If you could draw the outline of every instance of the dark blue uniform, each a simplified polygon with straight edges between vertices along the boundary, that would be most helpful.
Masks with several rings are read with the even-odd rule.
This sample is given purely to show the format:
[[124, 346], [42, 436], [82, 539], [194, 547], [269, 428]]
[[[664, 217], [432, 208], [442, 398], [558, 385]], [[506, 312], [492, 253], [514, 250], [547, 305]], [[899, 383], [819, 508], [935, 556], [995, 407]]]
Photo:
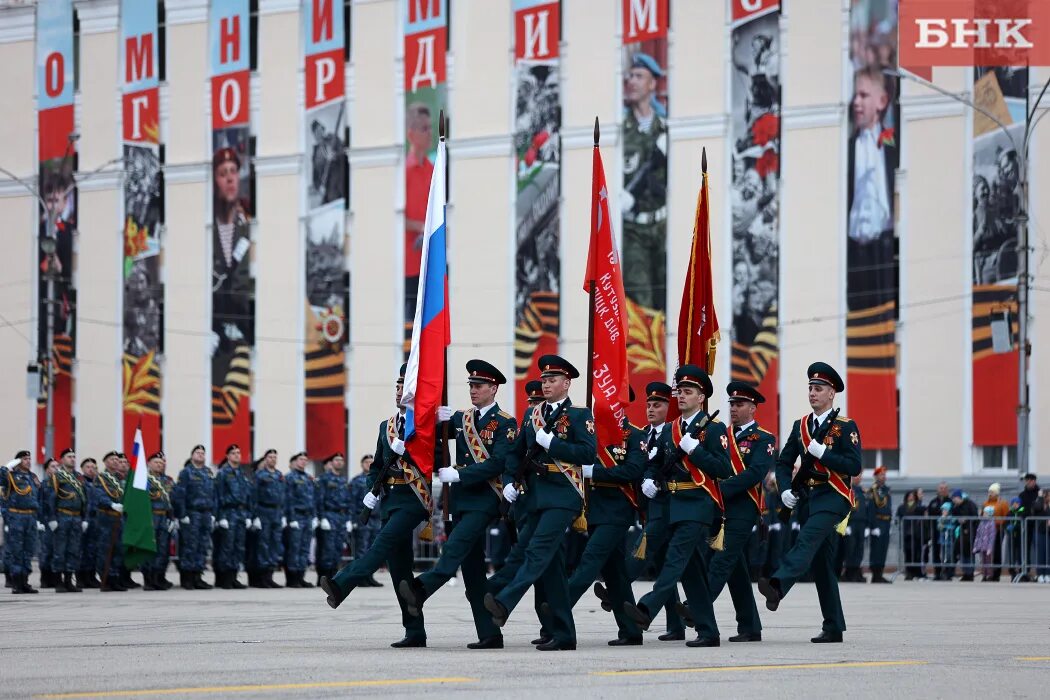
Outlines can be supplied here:
[[172, 495], [175, 485], [174, 480], [165, 474], [156, 475], [150, 474], [148, 478], [148, 492], [150, 498], [154, 533], [157, 550], [151, 562], [142, 566], [147, 588], [166, 590], [172, 586], [164, 578], [170, 559], [171, 536], [172, 524], [175, 520], [172, 504]]
[[76, 473], [59, 468], [43, 485], [43, 520], [49, 523], [58, 522], [52, 537], [52, 548], [51, 569], [58, 574], [68, 574], [67, 579], [80, 569], [82, 523], [86, 521], [87, 495]]
[[885, 581], [883, 575], [890, 539], [890, 529], [893, 516], [892, 497], [888, 485], [876, 483], [869, 489], [867, 504], [867, 526], [870, 530], [869, 563], [871, 570], [873, 583]]
[[283, 474], [277, 470], [260, 467], [255, 474], [255, 517], [259, 519], [260, 527], [255, 554], [254, 568], [261, 571], [267, 585], [271, 584], [273, 571], [279, 566], [283, 555], [283, 528], [285, 500], [285, 483]]
[[197, 467], [188, 462], [180, 473], [174, 490], [173, 505], [175, 515], [180, 521], [179, 537], [180, 543], [180, 570], [187, 578], [184, 584], [200, 580], [200, 575], [204, 571], [213, 525], [216, 502], [215, 480], [208, 465]]
[[40, 483], [36, 475], [19, 467], [10, 470], [0, 467], [0, 503], [5, 526], [5, 557], [7, 564], [7, 572], [12, 581], [14, 592], [36, 592], [28, 585], [28, 577], [32, 569], [32, 558], [37, 546], [40, 500]]
[[312, 537], [312, 522], [316, 515], [315, 479], [304, 472], [292, 469], [285, 478], [285, 515], [288, 525], [285, 558], [286, 575], [292, 585], [313, 585], [306, 583], [303, 577], [309, 565], [309, 554]]
[[220, 469], [215, 479], [215, 485], [217, 505], [217, 522], [225, 521], [228, 527], [218, 529], [217, 549], [212, 559], [221, 586], [235, 586], [237, 572], [244, 563], [245, 549], [245, 538], [253, 507], [254, 490], [252, 482], [241, 467], [235, 467], [227, 462]]
[[317, 479], [316, 486], [316, 510], [319, 518], [329, 521], [330, 530], [319, 529], [316, 551], [316, 567], [319, 575], [333, 576], [340, 567], [346, 536], [346, 525], [349, 521], [351, 511], [352, 499], [350, 484], [344, 475], [326, 472]]
[[848, 582], [866, 582], [861, 570], [864, 557], [866, 539], [865, 532], [871, 525], [868, 519], [867, 501], [865, 492], [862, 486], [858, 484], [852, 487], [854, 502], [851, 508], [851, 513], [846, 535], [843, 541], [844, 554], [842, 558], [844, 566], [842, 580]]
[[361, 472], [350, 481], [350, 516], [352, 524], [352, 549], [354, 558], [362, 557], [370, 549], [375, 538], [382, 526], [382, 521], [379, 509], [373, 510], [366, 524], [361, 525], [359, 521], [360, 514], [364, 508], [362, 500], [369, 489], [369, 475]]
[[[96, 568], [105, 588], [123, 589], [119, 582], [123, 563], [123, 550], [121, 540], [123, 524], [122, 505], [125, 484], [124, 480], [108, 470], [100, 473], [96, 481], [96, 486], [92, 499], [96, 539]], [[115, 504], [122, 507], [114, 508]]]
[[99, 584], [95, 574], [95, 568], [97, 557], [97, 534], [96, 530], [93, 497], [97, 484], [97, 476], [92, 478], [82, 475], [82, 482], [85, 492], [86, 503], [85, 508], [85, 518], [88, 523], [88, 527], [83, 533], [81, 539], [80, 568], [77, 578], [79, 585], [86, 588], [97, 588]]

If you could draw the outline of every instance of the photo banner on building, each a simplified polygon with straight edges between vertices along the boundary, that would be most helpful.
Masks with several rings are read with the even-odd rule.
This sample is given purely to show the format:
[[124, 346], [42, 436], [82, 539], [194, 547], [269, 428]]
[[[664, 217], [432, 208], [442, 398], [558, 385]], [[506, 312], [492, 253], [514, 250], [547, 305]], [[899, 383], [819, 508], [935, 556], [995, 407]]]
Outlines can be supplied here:
[[347, 427], [345, 349], [348, 341], [349, 277], [347, 262], [346, 216], [349, 175], [346, 151], [349, 131], [345, 95], [345, 55], [344, 6], [342, 0], [304, 0], [303, 10], [305, 95], [304, 140], [309, 161], [304, 171], [307, 208], [306, 224], [305, 395], [306, 451], [315, 458], [347, 450]]
[[[623, 188], [621, 193], [623, 277], [628, 314], [628, 354], [631, 384], [638, 393], [651, 381], [666, 381], [667, 246], [668, 100], [668, 56], [669, 0], [622, 0], [623, 115], [622, 132], [623, 156]], [[627, 412], [635, 424], [645, 423], [645, 402], [636, 402]]]
[[560, 218], [559, 213], [561, 156], [560, 43], [560, 3], [547, 0], [514, 0], [515, 72], [515, 121], [514, 144], [516, 157], [515, 244], [515, 395], [516, 415], [524, 415], [527, 404], [522, 388], [527, 381], [538, 378], [535, 369], [539, 356], [559, 351], [560, 305]]
[[[45, 371], [38, 403], [35, 460], [41, 463], [46, 456], [47, 404], [51, 404], [54, 439], [52, 451], [74, 446], [73, 402], [75, 397], [73, 371], [76, 343], [76, 281], [75, 238], [77, 234], [77, 194], [74, 177], [76, 158], [74, 128], [74, 24], [72, 0], [42, 0], [37, 4], [36, 25], [36, 84], [38, 115], [38, 151], [39, 193], [45, 204], [39, 213], [37, 278], [38, 282], [38, 357], [43, 371], [44, 363], [53, 363], [53, 386], [47, 386]], [[49, 325], [52, 333], [49, 344]]]
[[757, 418], [763, 425], [779, 426], [778, 361], [779, 231], [780, 149], [781, 137], [780, 0], [731, 0], [732, 26], [730, 39], [732, 67], [731, 98], [732, 180], [730, 188], [732, 224], [732, 357], [731, 378], [757, 386], [768, 401], [758, 408]]
[[893, 0], [853, 0], [850, 9], [850, 69], [852, 73], [847, 150], [847, 344], [847, 412], [864, 428], [863, 449], [894, 451], [899, 447], [896, 328], [898, 315], [898, 235], [896, 230], [895, 173], [899, 163], [900, 123], [898, 81], [883, 71], [897, 71], [897, 2]]
[[211, 350], [212, 354], [212, 454], [217, 460], [229, 444], [238, 444], [246, 458], [251, 454], [251, 363], [255, 337], [255, 283], [252, 273], [252, 220], [253, 216], [249, 89], [250, 59], [249, 0], [212, 0], [209, 15], [209, 43], [211, 87], [213, 219], [211, 230], [212, 310]]
[[437, 121], [442, 110], [448, 118], [446, 75], [446, 60], [448, 33], [448, 0], [401, 0], [404, 14], [404, 73], [406, 149], [405, 166], [404, 309], [404, 329], [403, 352], [407, 359], [412, 331], [419, 281], [424, 221], [438, 138]]
[[140, 428], [144, 442], [152, 450], [162, 448], [160, 404], [161, 398], [161, 373], [158, 359], [162, 351], [164, 291], [161, 272], [161, 226], [163, 219], [163, 184], [160, 157], [158, 8], [156, 3], [139, 0], [121, 0], [121, 19], [122, 140], [124, 163], [123, 198], [124, 202], [122, 267], [123, 281], [123, 443], [125, 452], [131, 455], [136, 428]]
[[1019, 216], [1027, 209], [1020, 183], [1021, 166], [1016, 145], [1023, 143], [1028, 103], [1029, 70], [1023, 67], [976, 67], [974, 71], [973, 102], [1004, 125], [1005, 130], [984, 114], [973, 111], [973, 164], [972, 203], [973, 239], [972, 279], [972, 365], [973, 442], [978, 447], [1016, 446], [1017, 442], [1018, 367], [1018, 316], [1017, 287], [1019, 270], [1018, 243]]

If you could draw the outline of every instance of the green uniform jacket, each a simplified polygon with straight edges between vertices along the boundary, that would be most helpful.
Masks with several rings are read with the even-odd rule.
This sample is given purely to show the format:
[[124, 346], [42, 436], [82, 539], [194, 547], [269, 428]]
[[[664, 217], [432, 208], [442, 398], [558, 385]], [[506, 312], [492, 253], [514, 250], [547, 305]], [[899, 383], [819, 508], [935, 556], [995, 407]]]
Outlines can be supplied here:
[[[705, 475], [714, 480], [726, 479], [733, 476], [728, 449], [728, 438], [725, 427], [721, 422], [714, 420], [701, 432], [700, 443], [687, 458], [691, 464], [700, 469]], [[719, 524], [723, 516], [721, 509], [706, 491], [699, 489], [673, 491], [670, 495], [669, 523], [673, 524], [685, 521], [698, 522], [714, 526]], [[684, 466], [679, 461], [671, 473], [671, 481], [691, 482], [692, 478]], [[664, 441], [663, 449], [673, 455], [678, 446], [674, 442], [673, 431], [669, 428], [660, 436]], [[689, 423], [686, 432], [707, 415], [704, 411], [699, 411]]]
[[[384, 494], [380, 503], [381, 509], [381, 517], [385, 519], [396, 510], [408, 508], [424, 509], [419, 499], [410, 485], [404, 484], [395, 484], [388, 486], [384, 486]], [[368, 490], [372, 489], [383, 464], [397, 457], [387, 439], [387, 428], [388, 420], [384, 420], [380, 425], [376, 449], [374, 455], [375, 457], [370, 467], [366, 484]], [[398, 465], [389, 474], [397, 479], [404, 479], [405, 475]], [[436, 451], [440, 449], [440, 441], [437, 441]], [[407, 449], [403, 459], [409, 459]], [[426, 484], [429, 492], [431, 484]], [[435, 463], [440, 465], [440, 460]]]
[[867, 497], [865, 489], [861, 485], [851, 486], [854, 494], [855, 502], [853, 506], [849, 525], [853, 528], [864, 527], [871, 527], [868, 516]]
[[[574, 407], [570, 405], [560, 419], [549, 449], [545, 451], [541, 449], [540, 461], [545, 464], [553, 464], [553, 459], [558, 459], [564, 466], [573, 465], [577, 476], [581, 476], [581, 465], [596, 463], [596, 441], [592, 414], [588, 408]], [[524, 496], [526, 512], [530, 513], [542, 510], [558, 508], [579, 511], [583, 505], [581, 495], [564, 474], [548, 471], [539, 476], [530, 471], [527, 478], [526, 492]], [[527, 409], [523, 422], [523, 428], [519, 431], [513, 446], [507, 456], [503, 480], [504, 485], [512, 483], [519, 464], [536, 441], [536, 434], [531, 420], [532, 410], [543, 410], [541, 405]]]
[[759, 514], [757, 506], [749, 494], [748, 489], [761, 484], [766, 475], [774, 465], [775, 436], [762, 428], [756, 422], [747, 427], [736, 440], [745, 466], [744, 471], [720, 482], [720, 486], [726, 509], [726, 518], [755, 521]]
[[[613, 524], [627, 526], [634, 524], [637, 512], [631, 502], [618, 486], [626, 486], [633, 490], [635, 482], [641, 478], [647, 466], [647, 455], [644, 449], [645, 433], [629, 423], [624, 431], [623, 441], [619, 444], [602, 448], [616, 462], [616, 466], [607, 469], [601, 463], [595, 462], [588, 493], [587, 517], [588, 525]], [[636, 492], [636, 498], [642, 498], [640, 492]]]
[[890, 522], [893, 516], [892, 499], [889, 486], [874, 484], [868, 491], [867, 506], [867, 517], [868, 527], [884, 529], [888, 532]]
[[[492, 517], [498, 516], [501, 496], [496, 494], [488, 480], [503, 475], [507, 455], [512, 447], [518, 431], [518, 425], [513, 416], [501, 410], [497, 404], [483, 415], [480, 423], [475, 426], [489, 455], [488, 459], [482, 462], [475, 462], [468, 445], [467, 434], [463, 428], [463, 411], [456, 411], [451, 418], [451, 426], [456, 432], [456, 463], [460, 479], [459, 483], [450, 484], [449, 506], [451, 514], [458, 514], [468, 511], [488, 512]], [[499, 480], [501, 489], [503, 480]]]
[[[643, 477], [661, 483], [663, 478], [662, 473], [667, 442], [671, 432], [671, 426], [669, 422], [665, 422], [657, 436], [656, 445], [657, 449], [656, 453], [652, 459], [648, 459], [648, 453], [646, 453], [647, 462]], [[655, 497], [648, 500], [647, 522], [662, 519], [668, 517], [670, 496], [668, 491], [660, 489]], [[648, 429], [645, 429], [644, 434], [648, 435]]]
[[[836, 425], [829, 434], [825, 444], [827, 448], [820, 462], [824, 466], [842, 476], [849, 489], [850, 477], [862, 473], [860, 438], [859, 429], [851, 419], [839, 415], [836, 419]], [[776, 475], [779, 492], [790, 489], [794, 461], [801, 458], [803, 467], [810, 467], [815, 460], [802, 446], [800, 434], [800, 421], [796, 420], [777, 460]], [[850, 510], [848, 501], [826, 483], [811, 488], [809, 493], [808, 510], [810, 514], [818, 512], [833, 512], [844, 517]]]

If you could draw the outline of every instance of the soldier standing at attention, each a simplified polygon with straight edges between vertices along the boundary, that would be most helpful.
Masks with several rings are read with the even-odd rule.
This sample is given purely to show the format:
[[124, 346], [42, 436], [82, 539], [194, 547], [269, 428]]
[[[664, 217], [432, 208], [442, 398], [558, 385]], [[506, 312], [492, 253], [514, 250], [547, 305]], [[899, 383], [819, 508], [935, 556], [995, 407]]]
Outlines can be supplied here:
[[398, 591], [408, 604], [410, 614], [418, 614], [424, 602], [455, 575], [457, 569], [462, 569], [467, 598], [472, 610], [478, 641], [467, 644], [469, 649], [503, 649], [503, 636], [483, 604], [486, 586], [485, 540], [490, 524], [498, 517], [502, 498], [502, 478], [506, 457], [517, 435], [517, 423], [513, 416], [501, 410], [495, 399], [499, 386], [506, 383], [506, 378], [496, 367], [482, 360], [474, 359], [466, 363], [472, 408], [456, 411], [450, 418], [456, 441], [456, 466], [444, 467], [437, 472], [440, 480], [449, 490], [449, 509], [455, 524], [433, 568], [416, 578], [401, 580]]
[[241, 467], [241, 450], [237, 444], [227, 446], [225, 459], [216, 476], [215, 482], [219, 536], [217, 550], [213, 556], [213, 567], [216, 572], [216, 585], [224, 589], [243, 589], [247, 587], [237, 580], [239, 569], [244, 562], [246, 533], [252, 523], [253, 485]]
[[[649, 628], [654, 614], [670, 600], [680, 580], [687, 595], [689, 608], [698, 632], [698, 638], [686, 643], [692, 647], [711, 647], [721, 645], [708, 586], [706, 557], [699, 551], [710, 543], [716, 545], [725, 510], [717, 480], [733, 476], [729, 453], [729, 440], [723, 423], [710, 420], [703, 408], [705, 400], [714, 391], [708, 373], [694, 365], [683, 365], [675, 373], [681, 419], [672, 422], [670, 431], [664, 433], [663, 451], [676, 459], [671, 471], [663, 473], [670, 496], [668, 548], [666, 558], [651, 591], [635, 605], [624, 603], [624, 611], [645, 630]], [[651, 498], [657, 494], [656, 480], [650, 475], [642, 484], [643, 493]], [[703, 424], [697, 437], [693, 437], [692, 430]]]
[[324, 460], [325, 473], [318, 479], [316, 486], [317, 513], [320, 517], [316, 555], [316, 566], [319, 584], [321, 576], [333, 577], [340, 567], [345, 542], [349, 533], [351, 496], [350, 486], [345, 474], [345, 458], [341, 452], [336, 452]]
[[[836, 393], [844, 390], [844, 384], [839, 374], [828, 364], [818, 361], [808, 368], [810, 413], [795, 421], [776, 464], [778, 486], [785, 506], [795, 510], [801, 495], [808, 497], [808, 515], [803, 520], [795, 545], [783, 555], [780, 566], [769, 579], [761, 578], [758, 584], [759, 592], [765, 597], [767, 610], [774, 611], [802, 575], [811, 569], [824, 621], [821, 633], [810, 640], [815, 643], [841, 643], [846, 628], [834, 569], [836, 549], [841, 535], [837, 530], [847, 520], [855, 501], [847, 479], [862, 473], [859, 429], [851, 419], [840, 416], [829, 422]], [[812, 474], [804, 487], [804, 494], [794, 493], [791, 487], [794, 464], [800, 457], [802, 470]]]
[[285, 549], [285, 560], [286, 586], [294, 588], [312, 588], [314, 585], [305, 580], [305, 573], [309, 565], [309, 555], [312, 535], [319, 522], [316, 516], [315, 491], [315, 479], [304, 471], [309, 460], [306, 452], [299, 452], [291, 457], [289, 471], [285, 479], [286, 498], [285, 503], [285, 515], [287, 523], [287, 545]]
[[210, 468], [205, 461], [206, 452], [203, 445], [196, 445], [191, 452], [190, 459], [179, 474], [173, 497], [174, 512], [180, 523], [180, 576], [182, 588], [189, 590], [207, 590], [213, 587], [202, 579], [210, 539], [214, 524], [214, 512], [216, 504], [215, 481]]
[[38, 529], [40, 481], [30, 470], [30, 451], [23, 450], [16, 453], [15, 458], [0, 470], [0, 513], [3, 517], [5, 529], [5, 559], [7, 563], [7, 572], [13, 594], [35, 594], [39, 592], [28, 583], [32, 567], [32, 557], [36, 547]]
[[[122, 561], [120, 567], [120, 579], [123, 586], [130, 590], [142, 587], [131, 577], [131, 573], [124, 565], [122, 555]], [[126, 488], [128, 475], [131, 473], [130, 462], [125, 453], [119, 451], [118, 455], [120, 462], [120, 474]], [[123, 549], [122, 543], [118, 543], [118, 546]]]
[[99, 474], [94, 498], [97, 562], [97, 569], [101, 582], [100, 591], [105, 592], [115, 591], [120, 592], [128, 590], [121, 577], [123, 563], [123, 550], [121, 540], [124, 507], [122, 503], [124, 492], [126, 473], [119, 452], [109, 452], [104, 460], [105, 470]]
[[[372, 510], [366, 525], [359, 524], [359, 517], [364, 508], [362, 501], [369, 489], [368, 482], [370, 469], [375, 457], [371, 454], [365, 454], [360, 461], [361, 472], [352, 479], [350, 485], [351, 495], [350, 518], [347, 525], [352, 535], [352, 551], [354, 560], [361, 557], [370, 549], [375, 538], [382, 526], [382, 522], [379, 510]], [[384, 585], [371, 575], [359, 587], [380, 587]]]
[[75, 452], [68, 448], [61, 453], [60, 468], [53, 472], [43, 486], [43, 512], [53, 539], [52, 569], [56, 578], [55, 583], [56, 593], [69, 592], [81, 592], [81, 588], [73, 580], [73, 575], [80, 569], [81, 538], [85, 529], [87, 502], [86, 493], [76, 473]]
[[[524, 553], [524, 561], [500, 580], [510, 580], [498, 591], [490, 582], [484, 601], [497, 626], [502, 627], [513, 610], [530, 586], [538, 584], [550, 609], [548, 630], [551, 640], [535, 647], [540, 651], [571, 650], [576, 649], [576, 633], [569, 596], [562, 545], [568, 529], [580, 514], [584, 504], [582, 465], [595, 463], [597, 457], [594, 422], [590, 409], [571, 406], [568, 394], [572, 379], [579, 377], [579, 371], [562, 357], [544, 354], [539, 360], [545, 404], [529, 409], [507, 459], [503, 477], [505, 498], [512, 503], [520, 497], [514, 479], [520, 463], [535, 454], [534, 465], [525, 467], [529, 471], [524, 498], [528, 516], [527, 526], [519, 533], [519, 545]], [[563, 403], [566, 408], [555, 421], [554, 416]], [[552, 432], [544, 430], [548, 421], [553, 421]]]
[[883, 576], [890, 537], [890, 527], [893, 515], [891, 493], [886, 483], [887, 471], [883, 465], [874, 469], [874, 482], [869, 492], [869, 498], [867, 502], [867, 528], [864, 535], [868, 536], [870, 531], [869, 564], [872, 574], [871, 583], [892, 583]]
[[45, 495], [45, 486], [59, 469], [59, 461], [53, 458], [44, 459], [43, 468], [44, 477], [38, 494], [40, 501], [38, 509], [39, 525], [38, 530], [39, 534], [39, 545], [38, 560], [40, 571], [40, 589], [56, 587], [56, 575], [52, 568], [53, 536], [53, 531], [46, 527], [44, 523], [49, 519], [46, 512]]
[[279, 588], [283, 586], [273, 580], [274, 570], [279, 566], [283, 553], [283, 532], [288, 523], [284, 514], [285, 496], [284, 476], [277, 468], [277, 451], [269, 448], [255, 464], [255, 505], [253, 526], [258, 533], [253, 566], [249, 574], [249, 585], [258, 588]]
[[80, 567], [77, 573], [77, 583], [82, 588], [99, 588], [99, 582], [95, 575], [96, 551], [95, 547], [94, 516], [92, 502], [98, 471], [97, 462], [92, 458], [88, 457], [81, 462], [78, 478], [85, 492], [85, 514], [84, 521], [81, 525], [82, 531], [80, 557]]
[[[396, 413], [380, 424], [376, 450], [376, 461], [372, 463], [368, 482], [369, 490], [362, 499], [366, 508], [373, 509], [381, 503], [383, 525], [369, 551], [341, 569], [333, 578], [322, 577], [320, 585], [327, 595], [327, 604], [335, 610], [355, 587], [363, 586], [385, 560], [388, 566], [395, 594], [402, 613], [402, 623], [406, 631], [403, 639], [390, 645], [395, 648], [426, 647], [426, 634], [422, 612], [417, 615], [409, 614], [407, 603], [398, 591], [400, 582], [412, 577], [414, 555], [412, 537], [417, 526], [429, 520], [433, 511], [429, 484], [423, 482], [418, 468], [405, 453], [404, 432], [405, 409], [401, 404], [406, 365], [402, 363], [395, 389]], [[371, 490], [387, 465], [392, 465], [381, 487], [386, 489], [383, 496], [377, 496]]]
[[148, 463], [149, 472], [147, 486], [151, 505], [156, 552], [152, 562], [143, 565], [144, 590], [168, 590], [174, 585], [165, 578], [170, 556], [170, 546], [172, 535], [178, 528], [178, 522], [174, 517], [171, 499], [175, 484], [174, 480], [165, 474], [166, 460], [164, 452], [158, 451], [149, 456]]
[[861, 570], [865, 551], [866, 533], [870, 527], [868, 518], [866, 493], [861, 484], [862, 476], [856, 475], [851, 478], [851, 487], [854, 496], [849, 523], [846, 528], [846, 534], [842, 544], [845, 550], [843, 561], [844, 567], [843, 574], [840, 580], [847, 582], [867, 583], [867, 579], [863, 575]]

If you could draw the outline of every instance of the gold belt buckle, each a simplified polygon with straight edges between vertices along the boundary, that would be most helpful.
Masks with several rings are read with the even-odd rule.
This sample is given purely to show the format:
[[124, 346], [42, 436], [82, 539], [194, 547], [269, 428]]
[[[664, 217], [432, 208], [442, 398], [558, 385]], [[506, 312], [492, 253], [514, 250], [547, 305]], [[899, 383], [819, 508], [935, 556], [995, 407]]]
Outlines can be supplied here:
[[668, 481], [667, 484], [668, 491], [673, 494], [678, 490], [678, 482], [674, 481]]

